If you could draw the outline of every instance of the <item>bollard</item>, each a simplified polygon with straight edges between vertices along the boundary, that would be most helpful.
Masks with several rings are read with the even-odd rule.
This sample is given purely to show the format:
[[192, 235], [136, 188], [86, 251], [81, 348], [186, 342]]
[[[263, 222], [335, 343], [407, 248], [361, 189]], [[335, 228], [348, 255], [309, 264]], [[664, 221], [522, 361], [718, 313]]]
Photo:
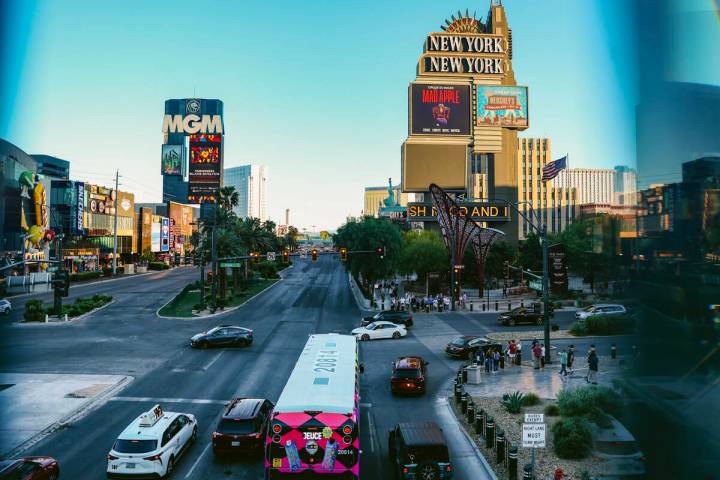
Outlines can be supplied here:
[[496, 463], [501, 464], [505, 461], [505, 436], [503, 430], [498, 427], [496, 435], [496, 444], [497, 448], [496, 455]]
[[486, 448], [494, 448], [495, 434], [494, 420], [492, 416], [488, 416], [486, 422], [486, 433], [485, 437], [486, 441]]
[[499, 309], [499, 304], [497, 300], [495, 303], [495, 311], [498, 311]]
[[516, 363], [517, 365], [521, 365], [522, 354], [520, 350], [518, 350], [516, 354]]
[[613, 359], [613, 360], [617, 358], [617, 354], [616, 345], [613, 343], [611, 346], [611, 359]]
[[468, 402], [469, 396], [466, 392], [463, 392], [461, 396], [461, 412], [465, 412], [466, 411]]
[[534, 475], [533, 468], [532, 464], [525, 464], [524, 468], [523, 469], [523, 480], [534, 480]]
[[462, 378], [463, 384], [466, 384], [468, 379], [468, 374], [467, 369], [465, 366], [462, 371]]
[[517, 480], [518, 460], [518, 447], [513, 444], [508, 449], [508, 460], [507, 464], [508, 474], [508, 480]]
[[505, 361], [505, 355], [501, 353], [499, 361], [499, 365], [501, 369], [504, 369]]
[[511, 305], [510, 301], [508, 301], [507, 306], [507, 311], [510, 311], [511, 309]]
[[454, 382], [454, 394], [456, 402], [457, 403], [459, 403], [461, 392], [461, 388], [462, 388], [460, 384], [456, 379]]
[[469, 402], [468, 405], [466, 412], [467, 421], [471, 424], [474, 419], [475, 415], [475, 407], [474, 402]]
[[475, 431], [479, 436], [482, 432], [483, 428], [483, 417], [485, 414], [484, 409], [478, 409], [475, 416]]
[[471, 301], [470, 306], [470, 311], [473, 311], [473, 304]]
[[522, 300], [520, 306], [522, 308], [524, 307], [524, 303]]
[[482, 310], [484, 313], [485, 309], [485, 303], [483, 303], [482, 306]]

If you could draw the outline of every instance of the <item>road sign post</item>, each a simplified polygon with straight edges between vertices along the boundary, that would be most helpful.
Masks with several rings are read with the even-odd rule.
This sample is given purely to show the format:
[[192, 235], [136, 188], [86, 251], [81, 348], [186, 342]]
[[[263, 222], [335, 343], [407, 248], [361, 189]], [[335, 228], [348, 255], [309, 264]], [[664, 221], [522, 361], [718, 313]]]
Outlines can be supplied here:
[[522, 426], [522, 448], [532, 448], [532, 455], [531, 462], [533, 474], [534, 474], [535, 456], [535, 449], [540, 448], [545, 448], [546, 438], [546, 425], [544, 422], [544, 414], [534, 413], [525, 413], [525, 420]]
[[274, 261], [276, 260], [276, 256], [275, 252], [267, 252], [266, 257], [267, 261]]

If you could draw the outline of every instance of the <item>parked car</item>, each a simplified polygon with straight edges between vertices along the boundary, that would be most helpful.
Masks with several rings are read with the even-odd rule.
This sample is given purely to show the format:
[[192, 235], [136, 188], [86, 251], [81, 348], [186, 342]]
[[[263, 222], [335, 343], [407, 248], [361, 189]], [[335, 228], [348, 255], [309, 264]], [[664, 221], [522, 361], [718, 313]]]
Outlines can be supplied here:
[[0, 313], [4, 315], [8, 315], [11, 313], [12, 307], [11, 302], [7, 299], [2, 298], [4, 299], [0, 299]]
[[212, 441], [213, 451], [215, 455], [234, 453], [248, 453], [261, 451], [264, 446], [267, 424], [274, 405], [270, 400], [253, 398], [235, 398], [228, 404], [224, 413], [212, 434]]
[[16, 459], [4, 460], [0, 461], [0, 479], [5, 480], [55, 480], [59, 478], [60, 471], [58, 463], [54, 458], [41, 456], [32, 456]]
[[447, 344], [445, 351], [448, 356], [455, 358], [472, 358], [479, 349], [481, 349], [485, 352], [492, 349], [498, 349], [503, 350], [503, 346], [501, 344], [484, 337], [469, 335], [459, 337]]
[[408, 328], [413, 325], [413, 319], [411, 313], [406, 311], [398, 311], [386, 310], [377, 313], [373, 316], [363, 317], [361, 322], [361, 326], [366, 326], [370, 323], [380, 321], [386, 321], [397, 324], [401, 324]]
[[615, 304], [596, 304], [584, 308], [584, 309], [577, 311], [575, 315], [577, 320], [583, 320], [592, 317], [601, 316], [622, 315], [627, 314], [627, 311], [623, 305]]
[[429, 362], [424, 361], [420, 356], [408, 356], [406, 357], [400, 357], [392, 363], [393, 367], [390, 384], [392, 393], [425, 393], [426, 387], [427, 366]]
[[388, 447], [390, 464], [396, 479], [414, 479], [423, 480], [450, 479], [453, 475], [453, 468], [449, 458], [448, 447], [442, 431], [435, 422], [426, 422], [417, 422], [399, 423], [389, 432]]
[[238, 346], [242, 347], [251, 345], [253, 341], [253, 330], [237, 326], [227, 325], [222, 325], [213, 328], [207, 331], [193, 336], [190, 341], [190, 346], [194, 348], [204, 348], [222, 346]]
[[197, 421], [194, 415], [187, 413], [167, 412], [163, 411], [160, 405], [156, 405], [148, 411], [140, 415], [125, 428], [114, 443], [107, 457], [107, 478], [135, 478], [146, 477], [165, 478], [171, 474], [179, 458], [195, 440], [197, 435]]
[[634, 437], [617, 419], [610, 417], [612, 425], [608, 428], [596, 427], [593, 434], [593, 456], [600, 459], [601, 465], [599, 470], [603, 473], [593, 478], [600, 480], [645, 478], [646, 474], [645, 458]]
[[391, 338], [398, 339], [408, 334], [404, 325], [399, 325], [385, 321], [380, 321], [371, 323], [364, 327], [353, 329], [351, 333], [359, 339], [364, 341], [374, 339]]
[[544, 320], [542, 311], [541, 310], [528, 307], [517, 307], [507, 312], [505, 312], [499, 315], [498, 322], [504, 325], [508, 325], [513, 326], [521, 324], [528, 324], [543, 325]]

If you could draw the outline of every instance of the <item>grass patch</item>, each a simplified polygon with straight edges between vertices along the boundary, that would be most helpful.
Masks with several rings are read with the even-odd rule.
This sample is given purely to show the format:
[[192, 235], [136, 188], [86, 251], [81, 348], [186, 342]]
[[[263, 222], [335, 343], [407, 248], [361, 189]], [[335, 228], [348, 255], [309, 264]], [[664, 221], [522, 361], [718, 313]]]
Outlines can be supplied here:
[[[160, 309], [159, 316], [193, 318], [192, 310], [204, 303], [200, 293], [198, 283], [196, 282], [186, 286], [171, 302]], [[225, 308], [231, 308], [239, 305], [243, 303], [266, 288], [278, 281], [277, 279], [255, 279], [248, 282], [241, 291], [233, 295], [231, 289], [228, 289], [228, 293], [224, 301], [218, 300], [218, 305], [224, 305]], [[206, 300], [210, 291], [210, 286], [206, 284]]]

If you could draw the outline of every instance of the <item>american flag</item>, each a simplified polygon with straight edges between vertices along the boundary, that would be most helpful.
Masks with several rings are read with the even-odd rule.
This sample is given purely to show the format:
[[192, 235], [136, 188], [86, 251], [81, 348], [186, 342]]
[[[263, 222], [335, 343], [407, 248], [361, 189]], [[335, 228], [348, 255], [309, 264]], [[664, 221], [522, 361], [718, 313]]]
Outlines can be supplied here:
[[542, 181], [547, 182], [545, 181], [551, 180], [557, 176], [563, 169], [567, 168], [567, 155], [559, 159], [549, 163], [544, 166], [542, 172]]

